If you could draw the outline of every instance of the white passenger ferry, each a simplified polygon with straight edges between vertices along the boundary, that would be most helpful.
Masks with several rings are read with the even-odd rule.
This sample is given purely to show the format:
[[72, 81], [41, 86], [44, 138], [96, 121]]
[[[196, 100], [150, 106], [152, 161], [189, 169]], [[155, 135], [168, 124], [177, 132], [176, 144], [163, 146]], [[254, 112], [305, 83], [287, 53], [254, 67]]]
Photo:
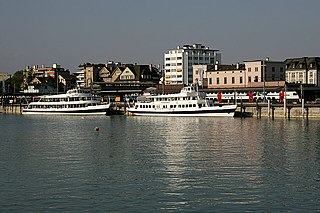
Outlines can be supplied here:
[[90, 93], [80, 92], [77, 88], [72, 90], [68, 90], [66, 94], [48, 95], [42, 96], [40, 97], [39, 101], [29, 103], [27, 107], [22, 110], [22, 114], [43, 114], [50, 115], [48, 114], [57, 115], [93, 115], [106, 114], [107, 110], [109, 110], [110, 104], [108, 103], [102, 103], [100, 99]]
[[206, 100], [205, 93], [201, 93], [195, 90], [194, 86], [188, 86], [181, 89], [180, 93], [163, 95], [159, 95], [145, 94], [137, 98], [137, 102], [133, 106], [128, 108], [127, 111], [133, 115], [142, 116], [228, 116], [233, 117], [237, 106], [235, 105], [214, 105], [212, 101]]

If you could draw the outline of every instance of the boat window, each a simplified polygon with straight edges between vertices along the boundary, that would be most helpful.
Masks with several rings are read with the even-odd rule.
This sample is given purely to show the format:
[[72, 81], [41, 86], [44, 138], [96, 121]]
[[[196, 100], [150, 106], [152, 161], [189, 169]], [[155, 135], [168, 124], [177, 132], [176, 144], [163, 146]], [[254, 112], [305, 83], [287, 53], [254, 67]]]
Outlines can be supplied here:
[[193, 107], [196, 107], [196, 104], [193, 104]]
[[189, 107], [192, 107], [192, 104], [189, 104]]

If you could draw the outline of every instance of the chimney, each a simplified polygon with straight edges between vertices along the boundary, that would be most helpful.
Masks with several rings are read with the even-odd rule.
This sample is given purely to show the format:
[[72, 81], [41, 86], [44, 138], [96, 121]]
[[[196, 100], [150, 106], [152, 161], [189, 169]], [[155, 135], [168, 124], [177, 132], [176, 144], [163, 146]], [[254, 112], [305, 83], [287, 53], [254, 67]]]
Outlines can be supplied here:
[[238, 71], [239, 67], [239, 63], [236, 64], [236, 68]]

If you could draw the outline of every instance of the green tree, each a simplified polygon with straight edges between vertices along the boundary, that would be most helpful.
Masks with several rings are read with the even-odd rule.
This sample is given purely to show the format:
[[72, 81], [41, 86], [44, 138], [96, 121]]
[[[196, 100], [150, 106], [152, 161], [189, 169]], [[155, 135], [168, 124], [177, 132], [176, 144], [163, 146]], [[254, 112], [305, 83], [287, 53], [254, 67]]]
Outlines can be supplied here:
[[10, 84], [10, 91], [11, 93], [16, 92], [17, 94], [20, 90], [20, 86], [22, 85], [23, 81], [23, 70], [22, 70], [15, 72], [15, 73], [12, 77], [11, 79], [8, 79]]

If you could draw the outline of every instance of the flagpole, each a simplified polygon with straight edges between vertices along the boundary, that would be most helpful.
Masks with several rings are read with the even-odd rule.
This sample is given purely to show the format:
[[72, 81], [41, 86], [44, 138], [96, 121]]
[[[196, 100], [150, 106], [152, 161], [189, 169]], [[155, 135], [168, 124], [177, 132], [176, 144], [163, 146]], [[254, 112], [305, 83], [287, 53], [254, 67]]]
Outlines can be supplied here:
[[284, 89], [284, 118], [286, 118], [286, 83], [284, 86], [285, 91]]

